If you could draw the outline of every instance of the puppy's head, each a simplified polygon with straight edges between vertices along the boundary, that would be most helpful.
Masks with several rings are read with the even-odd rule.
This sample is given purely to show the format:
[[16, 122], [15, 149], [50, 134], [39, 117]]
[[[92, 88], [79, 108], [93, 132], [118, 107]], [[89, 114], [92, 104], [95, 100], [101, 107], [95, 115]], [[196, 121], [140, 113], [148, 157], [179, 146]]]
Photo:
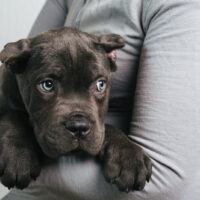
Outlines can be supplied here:
[[111, 72], [116, 70], [115, 61], [115, 50], [124, 46], [124, 40], [118, 35], [112, 34], [96, 36], [92, 35], [70, 28], [62, 28], [55, 30], [51, 30], [40, 34], [33, 38], [21, 40], [17, 42], [7, 44], [4, 49], [0, 54], [0, 59], [16, 76], [20, 93], [34, 129], [35, 135], [41, 147], [46, 154], [51, 157], [57, 157], [79, 149], [93, 155], [97, 154], [101, 148], [104, 138], [104, 119], [107, 109], [110, 84], [110, 78]]

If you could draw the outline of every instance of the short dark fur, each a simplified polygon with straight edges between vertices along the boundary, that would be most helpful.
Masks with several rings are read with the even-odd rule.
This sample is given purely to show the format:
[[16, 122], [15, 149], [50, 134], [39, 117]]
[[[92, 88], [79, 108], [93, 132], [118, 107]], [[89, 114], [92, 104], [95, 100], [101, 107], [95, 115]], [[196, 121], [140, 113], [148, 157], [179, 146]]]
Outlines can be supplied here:
[[[4, 63], [0, 70], [0, 174], [2, 183], [9, 188], [15, 186], [19, 188], [25, 188], [31, 180], [36, 178], [39, 174], [41, 166], [39, 156], [43, 152], [47, 157], [55, 158], [77, 151], [77, 149], [90, 155], [98, 155], [103, 162], [105, 178], [109, 181], [117, 184], [118, 188], [123, 191], [135, 190], [140, 190], [144, 188], [146, 180], [149, 181], [151, 174], [151, 162], [142, 149], [133, 143], [119, 130], [109, 125], [104, 125], [104, 119], [107, 112], [111, 72], [116, 70], [115, 62], [107, 55], [114, 50], [124, 46], [124, 41], [119, 35], [111, 34], [98, 36], [92, 35], [70, 28], [61, 28], [61, 29], [46, 31], [33, 38], [21, 40], [17, 42], [7, 44], [4, 49], [0, 54], [0, 60]], [[54, 92], [47, 92], [41, 91], [40, 84], [47, 79], [51, 79], [54, 83]], [[97, 80], [103, 78], [108, 86], [102, 94], [95, 91]]]

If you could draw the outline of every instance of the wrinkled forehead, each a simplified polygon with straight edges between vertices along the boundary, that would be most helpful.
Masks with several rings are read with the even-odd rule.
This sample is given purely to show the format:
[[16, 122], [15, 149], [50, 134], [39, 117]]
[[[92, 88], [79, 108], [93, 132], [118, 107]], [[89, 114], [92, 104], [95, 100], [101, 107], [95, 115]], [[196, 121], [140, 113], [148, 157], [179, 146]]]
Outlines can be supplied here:
[[105, 52], [96, 49], [92, 49], [87, 46], [82, 46], [75, 44], [73, 46], [63, 45], [58, 48], [53, 43], [45, 46], [46, 47], [41, 47], [34, 49], [32, 56], [29, 62], [28, 70], [32, 78], [36, 78], [38, 76], [43, 76], [54, 75], [58, 77], [66, 76], [73, 77], [84, 77], [90, 79], [95, 79], [101, 76], [107, 76], [110, 71], [110, 63]]

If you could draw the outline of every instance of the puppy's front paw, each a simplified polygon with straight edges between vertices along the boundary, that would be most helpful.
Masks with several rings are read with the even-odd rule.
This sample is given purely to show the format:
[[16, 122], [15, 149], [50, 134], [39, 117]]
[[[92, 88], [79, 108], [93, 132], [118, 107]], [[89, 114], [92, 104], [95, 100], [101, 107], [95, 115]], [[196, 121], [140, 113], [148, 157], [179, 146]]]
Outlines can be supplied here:
[[150, 160], [148, 156], [143, 152], [141, 148], [140, 148], [135, 145], [131, 145], [120, 149], [116, 146], [109, 146], [107, 150], [106, 157], [104, 163], [104, 175], [107, 181], [111, 183], [114, 183], [118, 186], [119, 190], [128, 192], [132, 190], [142, 190], [144, 187], [147, 180], [149, 182], [151, 175], [152, 169], [152, 165]]
[[[103, 171], [104, 169], [104, 175], [107, 181], [111, 183], [116, 184], [120, 191], [128, 192], [135, 190], [141, 190], [144, 188], [146, 181], [149, 182], [152, 172], [152, 164], [150, 159], [147, 155], [142, 149], [127, 138], [120, 130], [109, 127], [109, 129], [106, 134], [110, 136], [106, 138], [107, 142], [104, 150], [103, 161], [104, 166]], [[113, 136], [110, 131], [114, 132]]]
[[40, 164], [36, 154], [30, 149], [20, 146], [16, 147], [14, 146], [7, 147], [2, 149], [2, 150], [0, 154], [0, 175], [2, 184], [9, 188], [16, 187], [20, 189], [23, 189], [28, 186], [32, 179], [36, 179], [38, 176], [40, 172]]

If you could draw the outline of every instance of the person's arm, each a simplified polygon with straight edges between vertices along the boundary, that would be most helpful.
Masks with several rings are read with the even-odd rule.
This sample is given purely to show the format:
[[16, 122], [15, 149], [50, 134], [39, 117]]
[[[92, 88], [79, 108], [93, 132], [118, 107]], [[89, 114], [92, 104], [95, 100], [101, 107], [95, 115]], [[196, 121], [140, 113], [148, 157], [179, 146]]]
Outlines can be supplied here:
[[137, 193], [138, 199], [133, 194], [133, 199], [137, 199], [164, 200], [168, 199], [173, 200], [185, 200], [190, 199], [195, 200], [199, 199], [200, 192], [199, 187], [200, 175], [199, 171], [200, 161], [200, 136], [199, 132], [200, 126], [200, 65], [200, 19], [199, 10], [200, 2], [195, 0], [189, 1], [184, 0], [174, 1], [162, 1], [152, 0], [150, 4], [147, 8], [143, 20], [144, 29], [146, 33], [146, 37], [143, 46], [139, 70], [137, 78], [137, 85], [135, 95], [133, 115], [131, 123], [130, 137], [136, 142], [142, 146], [152, 159], [153, 163], [152, 181], [144, 188], [145, 192]]
[[70, 0], [47, 0], [45, 4], [35, 22], [29, 34], [29, 38], [30, 37], [37, 35], [37, 34], [46, 30], [53, 29], [55, 29], [63, 26], [65, 22], [68, 11], [68, 9], [70, 6], [72, 1]]

